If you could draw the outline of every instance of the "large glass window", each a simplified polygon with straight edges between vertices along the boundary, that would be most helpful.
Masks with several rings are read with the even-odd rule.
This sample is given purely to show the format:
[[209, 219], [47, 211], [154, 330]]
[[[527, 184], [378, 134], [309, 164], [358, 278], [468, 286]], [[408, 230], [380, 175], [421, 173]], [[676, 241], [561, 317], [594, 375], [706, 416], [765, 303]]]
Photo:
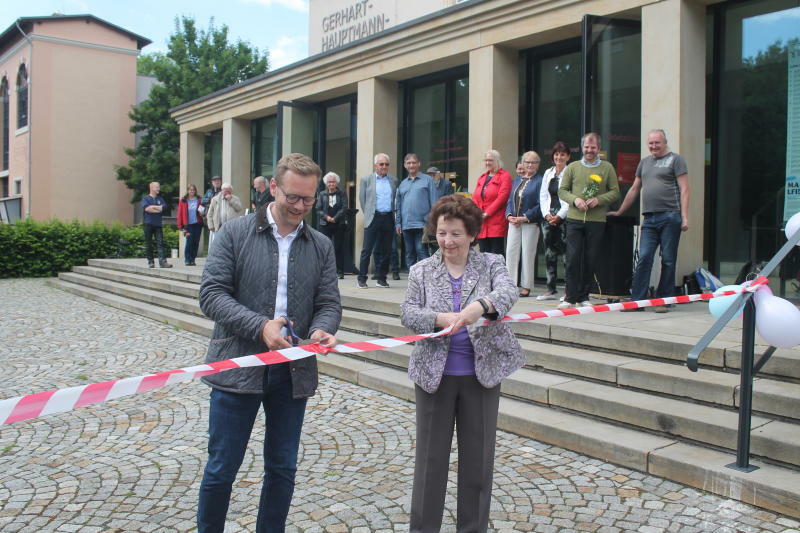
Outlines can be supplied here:
[[28, 125], [28, 77], [25, 65], [24, 64], [19, 67], [17, 78], [17, 128], [21, 128]]
[[[435, 166], [445, 173], [452, 173], [456, 186], [466, 191], [468, 187], [468, 122], [469, 90], [467, 70], [462, 68], [406, 82], [404, 120], [404, 153], [414, 152], [419, 156], [423, 171], [430, 166]], [[402, 154], [397, 159], [401, 166]]]
[[528, 133], [524, 137], [529, 140], [520, 147], [520, 154], [532, 149], [539, 153], [543, 161], [541, 171], [546, 170], [551, 164], [551, 147], [557, 141], [564, 141], [572, 148], [573, 158], [578, 155], [581, 132], [581, 61], [580, 42], [576, 39], [535, 50], [529, 56], [528, 70], [530, 74], [529, 83], [532, 89], [528, 93], [528, 105], [530, 112], [528, 119], [521, 129], [527, 129]]
[[[712, 44], [713, 71], [710, 78], [711, 159], [707, 174], [709, 194], [713, 212], [708, 221], [710, 238], [708, 254], [711, 269], [727, 282], [733, 281], [744, 264], [751, 260], [759, 261], [769, 259], [786, 240], [782, 232], [786, 194], [791, 195], [791, 187], [787, 190], [787, 178], [798, 170], [789, 171], [793, 165], [800, 167], [800, 83], [796, 73], [790, 82], [790, 72], [800, 71], [800, 3], [796, 0], [759, 0], [715, 5], [710, 9], [714, 22]], [[796, 258], [784, 267], [784, 281], [797, 283], [798, 263]], [[786, 147], [790, 128], [795, 132], [793, 145]]]
[[214, 176], [221, 176], [222, 172], [222, 129], [206, 133], [204, 151], [204, 182], [206, 190], [211, 187], [211, 178]]
[[277, 163], [278, 155], [277, 118], [275, 115], [251, 121], [251, 140], [252, 144], [251, 151], [252, 156], [251, 167], [251, 174], [253, 177], [258, 176], [263, 176], [269, 181], [274, 175], [274, 170]]
[[355, 206], [355, 177], [354, 160], [355, 138], [353, 134], [355, 129], [356, 107], [354, 100], [350, 99], [342, 103], [329, 105], [324, 109], [324, 118], [325, 124], [323, 173], [334, 172], [339, 175], [341, 180], [340, 187], [347, 195], [351, 206]]

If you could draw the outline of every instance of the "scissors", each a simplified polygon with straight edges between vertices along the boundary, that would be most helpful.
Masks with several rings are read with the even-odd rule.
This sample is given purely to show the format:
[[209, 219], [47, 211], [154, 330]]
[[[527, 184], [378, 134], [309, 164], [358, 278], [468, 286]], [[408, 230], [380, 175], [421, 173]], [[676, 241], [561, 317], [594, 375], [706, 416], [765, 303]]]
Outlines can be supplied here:
[[292, 321], [290, 320], [288, 316], [284, 315], [285, 316], [281, 317], [286, 319], [286, 323], [285, 327], [292, 346], [297, 346], [301, 343], [301, 339], [296, 333], [292, 325]]

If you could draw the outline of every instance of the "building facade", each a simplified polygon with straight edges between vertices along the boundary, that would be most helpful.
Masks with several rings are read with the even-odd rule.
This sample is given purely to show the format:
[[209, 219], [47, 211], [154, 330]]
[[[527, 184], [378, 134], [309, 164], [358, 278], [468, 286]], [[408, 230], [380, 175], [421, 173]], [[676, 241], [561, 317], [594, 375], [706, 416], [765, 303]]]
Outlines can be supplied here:
[[[704, 264], [730, 281], [745, 261], [768, 258], [780, 247], [782, 222], [794, 209], [787, 182], [791, 161], [800, 160], [800, 134], [792, 136], [792, 124], [799, 125], [800, 83], [792, 76], [800, 33], [800, 3], [796, 0], [540, 0], [472, 0], [457, 2], [327, 50], [302, 61], [188, 103], [172, 110], [181, 130], [181, 189], [217, 171], [242, 192], [253, 175], [270, 175], [279, 156], [297, 150], [317, 158], [324, 170], [340, 173], [351, 202], [356, 198], [358, 178], [372, 171], [372, 156], [379, 152], [391, 153], [394, 173], [402, 177], [402, 153], [417, 152], [424, 167], [432, 164], [451, 174], [458, 188], [471, 191], [483, 169], [482, 160], [487, 149], [499, 150], [509, 170], [523, 151], [536, 149], [546, 163], [554, 140], [566, 141], [576, 152], [582, 132], [597, 131], [603, 136], [603, 156], [617, 167], [624, 193], [632, 182], [639, 159], [648, 154], [644, 140], [649, 129], [660, 128], [667, 132], [671, 149], [682, 154], [688, 163], [691, 191], [690, 230], [683, 235], [679, 252], [679, 277]], [[372, 11], [355, 12], [359, 1], [333, 6], [325, 1], [312, 25], [358, 24], [352, 17], [390, 10], [392, 2], [371, 1]], [[215, 168], [209, 170], [203, 155], [210, 145]], [[357, 220], [354, 251], [360, 250], [360, 216]], [[796, 281], [797, 269], [784, 274], [786, 284]], [[630, 223], [638, 223], [638, 212], [631, 212]]]
[[0, 35], [0, 94], [2, 98], [2, 168], [0, 172], [0, 192], [4, 198], [14, 200], [20, 205], [20, 217], [48, 218], [131, 222], [133, 212], [130, 202], [132, 195], [123, 183], [116, 180], [116, 166], [128, 164], [124, 148], [133, 146], [135, 141], [128, 114], [136, 101], [136, 63], [140, 50], [151, 41], [90, 15], [53, 16], [20, 18]]

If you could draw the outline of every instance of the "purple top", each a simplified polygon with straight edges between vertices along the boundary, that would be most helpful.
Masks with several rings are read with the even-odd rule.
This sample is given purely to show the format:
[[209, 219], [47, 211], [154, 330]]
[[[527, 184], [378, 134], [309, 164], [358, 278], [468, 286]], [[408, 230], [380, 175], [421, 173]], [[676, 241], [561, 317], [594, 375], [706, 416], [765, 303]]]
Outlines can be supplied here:
[[[450, 345], [443, 374], [459, 376], [470, 375], [475, 375], [474, 349], [466, 327], [462, 327], [456, 334], [450, 337]], [[463, 275], [457, 279], [449, 276], [451, 284], [453, 300], [453, 312], [461, 312], [461, 292]]]

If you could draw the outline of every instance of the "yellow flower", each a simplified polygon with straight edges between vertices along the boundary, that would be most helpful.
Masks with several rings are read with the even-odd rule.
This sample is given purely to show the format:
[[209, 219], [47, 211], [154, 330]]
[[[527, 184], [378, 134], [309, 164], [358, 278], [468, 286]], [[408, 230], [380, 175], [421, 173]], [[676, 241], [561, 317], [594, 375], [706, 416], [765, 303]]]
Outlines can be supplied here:
[[598, 183], [602, 182], [602, 177], [596, 174], [593, 174], [589, 176], [591, 180], [595, 181], [594, 182]]

